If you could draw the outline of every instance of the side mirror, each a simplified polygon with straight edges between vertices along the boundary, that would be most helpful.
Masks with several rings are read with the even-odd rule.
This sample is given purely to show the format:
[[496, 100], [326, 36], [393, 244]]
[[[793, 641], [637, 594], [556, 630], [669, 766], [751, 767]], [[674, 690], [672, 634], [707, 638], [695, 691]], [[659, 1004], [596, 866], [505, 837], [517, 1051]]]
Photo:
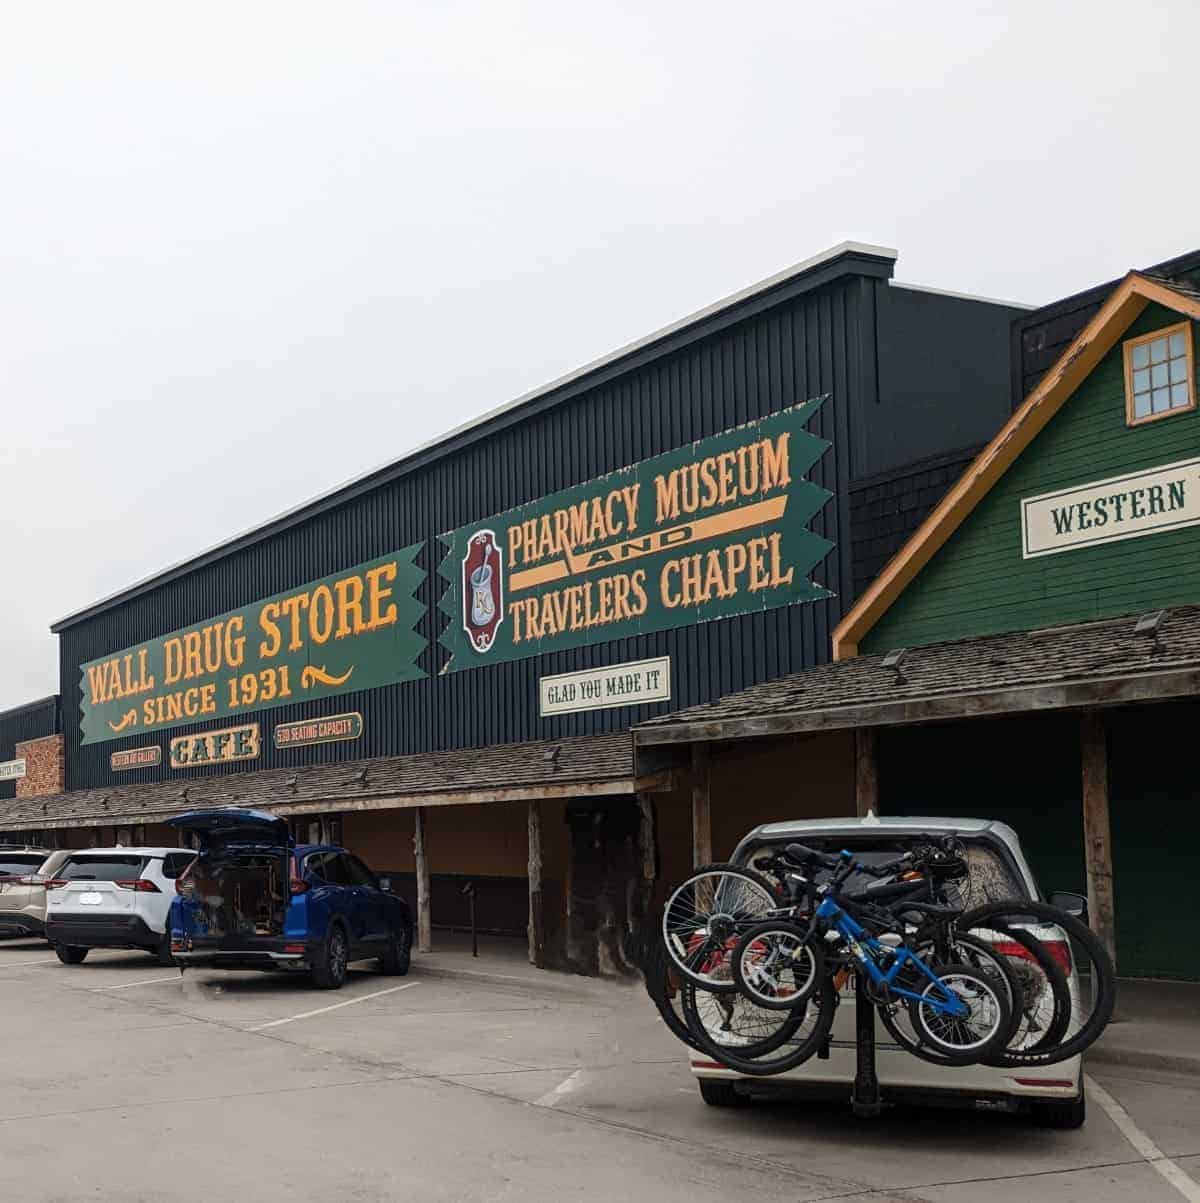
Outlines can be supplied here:
[[1067, 913], [1076, 918], [1086, 921], [1088, 909], [1088, 901], [1086, 896], [1071, 892], [1061, 891], [1052, 893], [1049, 897], [1049, 904]]

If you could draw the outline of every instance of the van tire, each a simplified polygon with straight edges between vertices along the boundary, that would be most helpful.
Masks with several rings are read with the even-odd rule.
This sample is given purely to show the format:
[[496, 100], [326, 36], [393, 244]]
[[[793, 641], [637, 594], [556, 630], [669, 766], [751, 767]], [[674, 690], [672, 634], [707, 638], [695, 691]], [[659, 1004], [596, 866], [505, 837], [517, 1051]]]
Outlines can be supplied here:
[[1066, 1100], [1035, 1100], [1030, 1103], [1030, 1118], [1035, 1125], [1044, 1128], [1069, 1130], [1081, 1128], [1086, 1118], [1086, 1100], [1082, 1087], [1079, 1094], [1075, 1098]]
[[340, 924], [335, 923], [330, 925], [324, 942], [311, 967], [310, 973], [311, 981], [318, 989], [331, 990], [339, 989], [346, 981], [349, 957], [349, 945], [347, 936]]
[[54, 950], [61, 963], [68, 965], [77, 965], [83, 963], [87, 956], [89, 951], [86, 947], [68, 946], [56, 944]]
[[411, 961], [412, 933], [411, 928], [406, 925], [402, 927], [395, 937], [389, 943], [380, 959], [380, 968], [383, 975], [402, 976], [408, 973]]

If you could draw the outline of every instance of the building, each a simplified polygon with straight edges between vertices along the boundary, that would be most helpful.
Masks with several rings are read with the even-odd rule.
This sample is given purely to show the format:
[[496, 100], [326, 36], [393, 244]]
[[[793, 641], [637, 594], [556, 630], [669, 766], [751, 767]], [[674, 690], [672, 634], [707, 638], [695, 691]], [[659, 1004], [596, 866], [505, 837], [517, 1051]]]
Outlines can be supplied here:
[[[395, 462], [53, 624], [60, 639], [65, 789], [36, 803], [13, 802], [0, 821], [10, 834], [39, 827], [63, 843], [168, 839], [162, 820], [186, 806], [260, 804], [292, 817], [299, 830], [337, 837], [421, 897], [422, 930], [465, 920], [464, 888], [474, 886], [484, 927], [529, 935], [532, 956], [595, 970], [621, 958], [621, 935], [638, 922], [657, 877], [677, 875], [691, 861], [691, 769], [636, 770], [629, 729], [646, 717], [703, 704], [827, 661], [831, 634], [853, 600], [1011, 411], [1011, 327], [1024, 308], [895, 283], [895, 251], [850, 242], [762, 282], [524, 397]], [[715, 823], [733, 826], [778, 814], [779, 796], [766, 790]]]
[[[1195, 340], [1200, 313], [1200, 255], [1193, 254], [1022, 317], [1015, 325], [1015, 379], [1031, 390], [1020, 406], [840, 621], [833, 636], [834, 662], [641, 725], [637, 731], [639, 772], [681, 770], [690, 763], [754, 765], [782, 793], [787, 782], [803, 783], [778, 809], [789, 816], [861, 813], [948, 814], [1002, 819], [1016, 828], [1044, 887], [1088, 892], [1092, 924], [1113, 950], [1122, 975], [1200, 978], [1194, 931], [1200, 912], [1189, 876], [1200, 829], [1200, 793], [1186, 748], [1200, 715], [1200, 421], [1196, 403]], [[739, 804], [728, 768], [698, 796], [693, 826]], [[727, 832], [712, 819], [717, 855], [727, 852]]]
[[[36, 798], [61, 793], [64, 780], [64, 755], [59, 700], [56, 694], [0, 713], [0, 806], [5, 799]], [[38, 832], [32, 831], [19, 837], [22, 842], [37, 842]]]

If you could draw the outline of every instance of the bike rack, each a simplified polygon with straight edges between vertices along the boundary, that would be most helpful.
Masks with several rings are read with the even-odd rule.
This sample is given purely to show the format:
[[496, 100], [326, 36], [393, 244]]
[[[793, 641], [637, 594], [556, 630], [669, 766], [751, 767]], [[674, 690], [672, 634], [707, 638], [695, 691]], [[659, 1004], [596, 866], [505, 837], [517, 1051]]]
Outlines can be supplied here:
[[856, 1050], [856, 1070], [851, 1097], [851, 1108], [854, 1116], [868, 1118], [877, 1116], [883, 1110], [876, 1066], [875, 1008], [868, 1000], [867, 990], [868, 982], [866, 975], [860, 968], [855, 970]]

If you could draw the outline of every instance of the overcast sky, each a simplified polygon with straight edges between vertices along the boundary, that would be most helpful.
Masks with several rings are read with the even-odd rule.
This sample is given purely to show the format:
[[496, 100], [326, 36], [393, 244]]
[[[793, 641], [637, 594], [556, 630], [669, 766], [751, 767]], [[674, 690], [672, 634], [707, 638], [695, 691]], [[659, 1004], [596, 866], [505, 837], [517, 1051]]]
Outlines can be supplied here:
[[0, 0], [0, 709], [58, 690], [52, 620], [293, 505], [613, 348], [847, 238], [899, 248], [898, 280], [1039, 304], [1200, 245], [1193, 126], [1200, 6], [1193, 2], [888, 4], [480, 3], [54, 3]]

